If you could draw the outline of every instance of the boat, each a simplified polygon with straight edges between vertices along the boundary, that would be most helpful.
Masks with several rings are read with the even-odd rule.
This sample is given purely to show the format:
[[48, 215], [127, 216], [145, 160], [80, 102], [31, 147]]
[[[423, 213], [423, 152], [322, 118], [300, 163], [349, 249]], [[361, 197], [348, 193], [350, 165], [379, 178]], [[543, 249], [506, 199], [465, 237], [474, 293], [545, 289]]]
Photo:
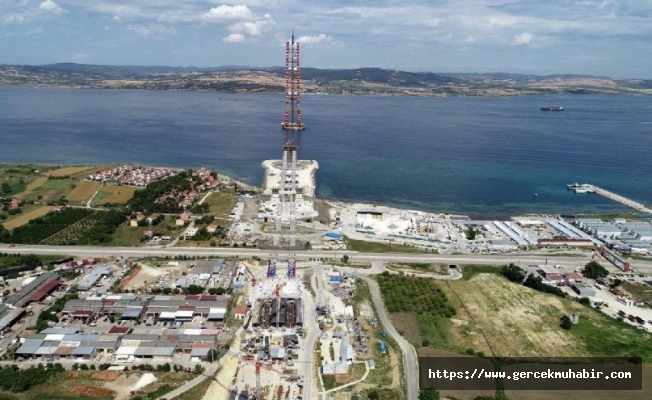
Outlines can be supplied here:
[[568, 184], [567, 187], [568, 190], [573, 190], [580, 187], [581, 185], [577, 183], [572, 183], [574, 184]]
[[540, 108], [541, 111], [562, 111], [565, 109], [561, 106], [545, 106]]
[[580, 194], [590, 193], [591, 192], [587, 189], [583, 188], [575, 188], [575, 193]]
[[538, 197], [538, 193], [534, 193], [533, 197], [536, 198]]

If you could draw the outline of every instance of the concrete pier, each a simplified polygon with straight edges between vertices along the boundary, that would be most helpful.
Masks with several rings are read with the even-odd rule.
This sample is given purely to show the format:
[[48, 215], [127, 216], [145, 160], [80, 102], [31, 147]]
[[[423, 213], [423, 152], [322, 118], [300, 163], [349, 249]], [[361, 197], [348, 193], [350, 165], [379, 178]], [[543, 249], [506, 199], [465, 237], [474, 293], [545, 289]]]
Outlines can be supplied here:
[[584, 184], [580, 186], [587, 189], [591, 192], [598, 194], [617, 202], [636, 210], [640, 212], [648, 213], [652, 214], [652, 209], [647, 207], [642, 204], [607, 190], [596, 186], [591, 184]]

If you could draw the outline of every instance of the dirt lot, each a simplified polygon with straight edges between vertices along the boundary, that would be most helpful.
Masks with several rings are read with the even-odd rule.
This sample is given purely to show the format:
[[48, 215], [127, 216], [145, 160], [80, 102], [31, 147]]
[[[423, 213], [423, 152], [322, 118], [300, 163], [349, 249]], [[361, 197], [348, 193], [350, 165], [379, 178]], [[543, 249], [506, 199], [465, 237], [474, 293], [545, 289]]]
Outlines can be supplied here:
[[393, 313], [389, 315], [392, 323], [401, 334], [413, 345], [418, 348], [421, 344], [423, 340], [418, 325], [416, 316], [413, 313], [402, 312], [398, 313]]
[[145, 264], [140, 264], [136, 273], [132, 278], [127, 281], [126, 278], [122, 281], [127, 283], [120, 287], [131, 289], [146, 286], [144, 285], [156, 282], [159, 277], [163, 276], [166, 272], [170, 272], [170, 281], [180, 275], [181, 267], [173, 266], [169, 266], [162, 262], [161, 267], [155, 267]]
[[87, 202], [100, 187], [100, 183], [93, 181], [80, 181], [77, 185], [66, 197], [66, 199], [72, 202]]
[[21, 226], [27, 223], [31, 220], [45, 215], [56, 207], [50, 206], [43, 206], [31, 211], [21, 214], [17, 217], [9, 220], [3, 223], [3, 225], [7, 230], [11, 230], [19, 226]]
[[104, 186], [99, 190], [98, 196], [100, 196], [100, 200], [94, 199], [93, 205], [100, 205], [114, 203], [125, 203], [131, 199], [133, 195], [138, 189], [134, 187], [124, 186]]

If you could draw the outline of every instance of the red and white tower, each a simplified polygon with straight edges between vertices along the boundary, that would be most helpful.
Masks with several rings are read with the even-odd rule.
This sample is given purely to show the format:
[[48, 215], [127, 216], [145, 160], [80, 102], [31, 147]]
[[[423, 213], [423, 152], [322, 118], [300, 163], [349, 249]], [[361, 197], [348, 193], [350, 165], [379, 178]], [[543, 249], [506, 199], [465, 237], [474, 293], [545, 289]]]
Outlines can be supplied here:
[[294, 33], [293, 32], [291, 42], [286, 42], [286, 56], [285, 79], [285, 107], [284, 118], [282, 124], [282, 128], [288, 130], [302, 130], [306, 127], [302, 120], [300, 105], [300, 91], [301, 87], [300, 78], [300, 47], [298, 42], [295, 43]]

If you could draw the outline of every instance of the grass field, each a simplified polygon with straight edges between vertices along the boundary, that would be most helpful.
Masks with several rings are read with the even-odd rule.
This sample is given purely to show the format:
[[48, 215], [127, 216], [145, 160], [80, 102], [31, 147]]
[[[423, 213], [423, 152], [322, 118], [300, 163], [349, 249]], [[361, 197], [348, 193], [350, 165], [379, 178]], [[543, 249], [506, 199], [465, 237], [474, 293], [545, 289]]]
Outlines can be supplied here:
[[211, 379], [206, 379], [205, 381], [199, 384], [193, 388], [185, 392], [181, 395], [175, 398], [177, 400], [201, 400], [204, 396], [208, 389], [211, 383]]
[[414, 247], [404, 245], [369, 242], [355, 239], [345, 238], [345, 241], [349, 250], [357, 251], [362, 252], [379, 252], [381, 253], [394, 252], [401, 253], [399, 252], [408, 253], [425, 253], [425, 251]]
[[[646, 362], [652, 362], [652, 335], [641, 331], [573, 301], [538, 292], [510, 282], [496, 274], [480, 274], [471, 279], [448, 282], [442, 286], [459, 313], [450, 320], [449, 332], [450, 342], [442, 344], [452, 350], [460, 351], [467, 348], [483, 352], [487, 355], [508, 356], [619, 356], [641, 355]], [[580, 322], [569, 331], [563, 329], [558, 325], [561, 315], [571, 312], [580, 314]], [[425, 338], [436, 343], [435, 331], [431, 334], [424, 334]], [[443, 331], [447, 327], [441, 326], [438, 331]]]
[[77, 185], [65, 198], [71, 202], [83, 204], [87, 202], [100, 187], [100, 183], [95, 181], [80, 181]]
[[[228, 191], [218, 191], [210, 194], [203, 203], [209, 205], [209, 210], [207, 214], [213, 215], [216, 218], [228, 218], [231, 211], [237, 202], [237, 197], [234, 192]], [[216, 223], [220, 223], [219, 219]]]
[[640, 298], [645, 302], [647, 307], [651, 307], [652, 303], [652, 290], [649, 286], [645, 286], [637, 284], [633, 284], [628, 282], [621, 283], [621, 288], [631, 294], [635, 297]]
[[98, 193], [93, 200], [92, 205], [119, 204], [125, 203], [130, 200], [138, 189], [134, 187], [126, 186], [104, 186], [99, 189]]
[[6, 221], [2, 224], [7, 230], [11, 230], [19, 226], [21, 226], [27, 223], [31, 220], [42, 216], [53, 210], [56, 207], [50, 206], [41, 206], [31, 211], [20, 214], [15, 218]]

